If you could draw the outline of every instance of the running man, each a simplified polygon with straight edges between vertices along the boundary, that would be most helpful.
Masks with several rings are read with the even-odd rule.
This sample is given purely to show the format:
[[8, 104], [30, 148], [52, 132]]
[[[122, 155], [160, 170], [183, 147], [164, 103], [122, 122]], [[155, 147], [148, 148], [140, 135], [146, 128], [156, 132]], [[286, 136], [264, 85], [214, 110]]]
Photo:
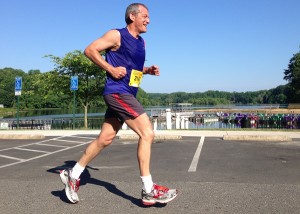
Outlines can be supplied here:
[[[107, 109], [104, 122], [100, 134], [94, 141], [90, 143], [77, 163], [72, 169], [62, 170], [60, 174], [61, 179], [65, 186], [65, 191], [68, 199], [73, 203], [77, 203], [79, 200], [77, 193], [79, 187], [80, 175], [88, 164], [106, 147], [110, 145], [124, 122], [139, 136], [137, 151], [137, 155], [142, 185], [142, 190], [141, 197], [144, 205], [152, 205], [156, 203], [166, 203], [174, 199], [177, 195], [177, 190], [161, 186], [153, 183], [150, 169], [151, 146], [154, 138], [154, 132], [150, 121], [142, 106], [136, 98], [139, 85], [144, 74], [159, 75], [160, 71], [158, 66], [153, 65], [149, 67], [144, 67], [145, 57], [145, 43], [140, 34], [146, 33], [148, 24], [150, 23], [148, 9], [146, 5], [139, 3], [134, 3], [127, 7], [125, 15], [126, 28], [110, 30], [101, 37], [90, 44], [84, 51], [85, 55], [94, 63], [106, 71], [107, 78], [103, 94], [104, 99], [107, 105]], [[99, 53], [106, 50], [106, 60]]]

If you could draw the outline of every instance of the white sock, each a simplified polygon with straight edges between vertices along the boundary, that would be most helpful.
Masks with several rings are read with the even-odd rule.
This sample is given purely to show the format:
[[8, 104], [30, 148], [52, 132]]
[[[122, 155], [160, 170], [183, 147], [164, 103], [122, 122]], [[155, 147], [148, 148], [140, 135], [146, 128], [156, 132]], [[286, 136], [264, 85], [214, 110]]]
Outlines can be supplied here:
[[85, 168], [86, 167], [83, 167], [77, 162], [73, 168], [72, 169], [71, 173], [71, 177], [75, 179], [79, 179], [80, 175], [81, 175]]
[[153, 185], [152, 176], [150, 175], [146, 176], [141, 176], [141, 178], [143, 185], [143, 189], [146, 193], [150, 193], [152, 189]]

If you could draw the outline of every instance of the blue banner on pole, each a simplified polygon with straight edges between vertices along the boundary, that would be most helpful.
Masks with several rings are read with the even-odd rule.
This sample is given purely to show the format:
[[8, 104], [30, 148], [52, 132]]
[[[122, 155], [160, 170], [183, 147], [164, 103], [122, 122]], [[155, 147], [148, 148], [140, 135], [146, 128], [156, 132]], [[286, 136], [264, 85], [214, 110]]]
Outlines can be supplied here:
[[77, 90], [78, 90], [78, 76], [71, 76], [70, 88], [72, 91]]
[[15, 91], [21, 91], [22, 89], [22, 77], [16, 77], [15, 80]]

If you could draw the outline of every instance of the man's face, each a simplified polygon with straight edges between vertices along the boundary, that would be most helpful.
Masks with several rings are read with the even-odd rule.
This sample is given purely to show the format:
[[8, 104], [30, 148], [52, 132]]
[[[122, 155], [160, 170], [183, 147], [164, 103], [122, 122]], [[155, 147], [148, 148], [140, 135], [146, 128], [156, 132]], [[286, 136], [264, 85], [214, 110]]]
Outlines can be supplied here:
[[143, 33], [147, 32], [147, 26], [150, 22], [149, 14], [147, 9], [141, 6], [139, 6], [139, 8], [140, 12], [136, 14], [134, 14], [134, 23], [136, 28], [138, 29], [139, 33]]

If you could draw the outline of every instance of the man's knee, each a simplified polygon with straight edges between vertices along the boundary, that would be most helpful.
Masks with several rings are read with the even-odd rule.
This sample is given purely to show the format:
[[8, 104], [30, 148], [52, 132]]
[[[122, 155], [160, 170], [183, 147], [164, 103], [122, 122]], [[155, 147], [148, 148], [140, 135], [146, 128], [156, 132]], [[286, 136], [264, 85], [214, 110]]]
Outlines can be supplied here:
[[96, 140], [95, 140], [98, 147], [106, 147], [110, 145], [113, 141], [114, 137], [111, 136], [111, 137], [106, 136], [106, 137], [100, 135], [97, 139], [96, 137]]
[[144, 131], [143, 132], [140, 136], [140, 138], [142, 138], [144, 140], [151, 142], [154, 140], [154, 131], [152, 129], [148, 129]]

